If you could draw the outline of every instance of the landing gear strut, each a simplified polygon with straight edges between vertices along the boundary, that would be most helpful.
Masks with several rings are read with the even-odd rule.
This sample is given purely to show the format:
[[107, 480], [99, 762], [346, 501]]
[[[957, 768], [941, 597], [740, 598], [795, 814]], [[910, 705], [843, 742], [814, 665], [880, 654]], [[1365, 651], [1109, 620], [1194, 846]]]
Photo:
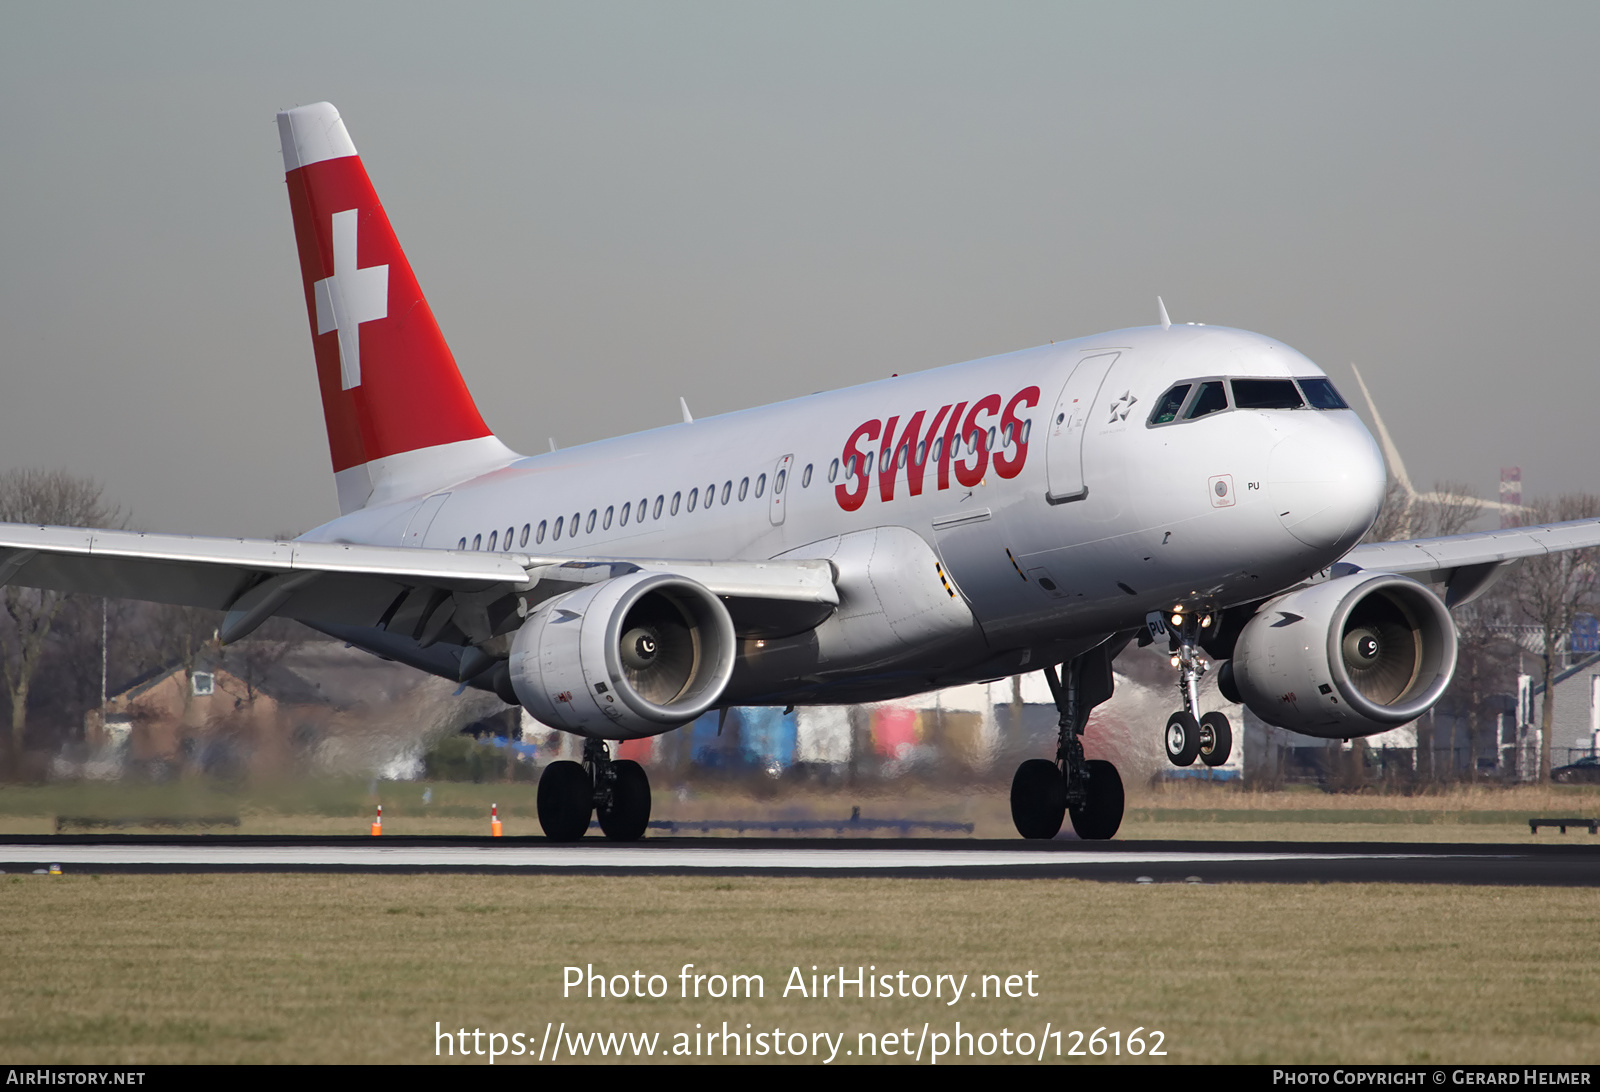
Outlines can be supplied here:
[[651, 804], [649, 780], [642, 766], [631, 760], [611, 760], [606, 742], [590, 739], [585, 742], [583, 764], [570, 761], [551, 762], [543, 771], [538, 788], [537, 805], [540, 823], [547, 837], [553, 841], [577, 841], [587, 832], [592, 814], [597, 816], [604, 835], [612, 841], [636, 841], [644, 835], [648, 825]]
[[1083, 839], [1110, 839], [1119, 827], [1124, 808], [1124, 793], [1120, 776], [1110, 761], [1085, 759], [1081, 738], [1091, 708], [1111, 696], [1110, 652], [1104, 646], [1064, 664], [1059, 677], [1054, 666], [1043, 669], [1059, 714], [1056, 761], [1035, 759], [1022, 763], [1013, 779], [1010, 805], [1017, 830], [1026, 839], [1050, 839], [1058, 833], [1066, 816], [1070, 815], [1074, 831]]
[[1207, 672], [1208, 664], [1199, 654], [1197, 647], [1200, 631], [1213, 621], [1213, 615], [1194, 612], [1175, 613], [1169, 619], [1172, 639], [1173, 661], [1179, 672], [1178, 689], [1185, 707], [1169, 716], [1165, 733], [1166, 754], [1173, 765], [1184, 767], [1192, 765], [1197, 757], [1208, 767], [1220, 766], [1229, 759], [1232, 741], [1231, 725], [1225, 715], [1217, 711], [1199, 715], [1198, 684]]

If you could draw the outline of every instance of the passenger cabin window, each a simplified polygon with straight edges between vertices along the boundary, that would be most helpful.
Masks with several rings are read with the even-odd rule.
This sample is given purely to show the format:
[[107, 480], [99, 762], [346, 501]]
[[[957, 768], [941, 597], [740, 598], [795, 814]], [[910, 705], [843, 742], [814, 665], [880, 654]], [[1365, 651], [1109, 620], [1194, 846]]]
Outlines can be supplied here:
[[834, 459], [829, 467], [828, 480], [830, 484], [836, 482], [840, 469], [840, 460]]
[[626, 502], [622, 507], [619, 516], [619, 527], [625, 527], [628, 523], [631, 507], [631, 502]]
[[715, 498], [716, 487], [714, 482], [707, 486], [705, 493], [705, 504], [708, 509], [713, 505]]
[[474, 536], [472, 545], [472, 549], [475, 551], [481, 550], [482, 542], [482, 538], [481, 533]]
[[679, 513], [682, 497], [681, 492], [675, 492], [670, 504], [670, 515], [675, 516]]
[[741, 502], [746, 499], [750, 482], [749, 478], [745, 477], [741, 481], [738, 494], [738, 498]]
[[592, 509], [588, 514], [585, 530], [588, 533], [594, 533], [597, 517], [597, 510]]
[[699, 494], [699, 490], [697, 486], [689, 492], [687, 503], [687, 512], [693, 512], [697, 505]]
[[754, 496], [759, 499], [763, 494], [766, 482], [766, 476], [764, 473], [758, 476]]
[[780, 470], [777, 475], [774, 481], [774, 495], [782, 494], [786, 479], [787, 470]]
[[653, 511], [653, 518], [659, 519], [662, 515], [664, 500], [664, 495], [658, 495], [655, 501]]
[[732, 483], [730, 479], [723, 485], [721, 500], [722, 504], [727, 505], [730, 500], [732, 489]]
[[604, 514], [602, 525], [604, 529], [609, 529], [612, 524], [614, 516], [614, 507], [608, 506]]
[[464, 537], [459, 540], [458, 545], [458, 550], [465, 550], [467, 546], [467, 541]]
[[559, 540], [562, 536], [564, 521], [564, 517], [558, 517], [554, 525], [552, 539]]
[[526, 547], [529, 541], [531, 526], [530, 524], [524, 524], [521, 530], [519, 547]]
[[813, 464], [807, 464], [804, 469], [802, 476], [802, 488], [809, 488], [812, 478], [813, 468]]
[[542, 544], [546, 536], [547, 530], [547, 522], [542, 519], [536, 530], [535, 539], [536, 543]]
[[1202, 383], [1185, 416], [1185, 420], [1193, 420], [1215, 412], [1226, 410], [1228, 405], [1225, 383], [1219, 380]]
[[1339, 394], [1328, 379], [1323, 377], [1300, 378], [1298, 382], [1308, 402], [1315, 408], [1320, 410], [1349, 409], [1348, 405]]
[[503, 540], [503, 550], [510, 551], [513, 546], [514, 527], [508, 527]]
[[1150, 420], [1150, 425], [1159, 425], [1169, 423], [1175, 420], [1192, 385], [1187, 383], [1174, 386], [1161, 397]]
[[1231, 379], [1235, 405], [1241, 409], [1296, 409], [1304, 407], [1304, 403], [1292, 380], [1286, 379]]

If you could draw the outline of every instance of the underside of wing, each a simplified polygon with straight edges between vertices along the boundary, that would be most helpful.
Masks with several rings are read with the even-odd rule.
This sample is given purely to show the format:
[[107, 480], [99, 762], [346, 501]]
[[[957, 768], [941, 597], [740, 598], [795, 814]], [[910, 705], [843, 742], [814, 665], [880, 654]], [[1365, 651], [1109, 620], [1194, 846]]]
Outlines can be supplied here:
[[0, 584], [209, 608], [227, 612], [221, 635], [225, 642], [244, 637], [269, 616], [285, 616], [318, 626], [375, 627], [421, 644], [480, 644], [511, 630], [538, 602], [588, 584], [639, 571], [670, 572], [696, 581], [725, 601], [738, 629], [749, 636], [801, 631], [821, 623], [839, 604], [832, 568], [826, 561], [735, 561], [639, 559], [591, 559], [350, 544], [149, 534], [126, 531], [0, 524]]
[[1600, 547], [1600, 519], [1590, 519], [1465, 534], [1438, 538], [1363, 544], [1350, 551], [1335, 568], [1348, 572], [1362, 570], [1406, 574], [1424, 582], [1445, 585], [1447, 606], [1462, 605], [1489, 588], [1504, 567], [1522, 558], [1576, 549]]

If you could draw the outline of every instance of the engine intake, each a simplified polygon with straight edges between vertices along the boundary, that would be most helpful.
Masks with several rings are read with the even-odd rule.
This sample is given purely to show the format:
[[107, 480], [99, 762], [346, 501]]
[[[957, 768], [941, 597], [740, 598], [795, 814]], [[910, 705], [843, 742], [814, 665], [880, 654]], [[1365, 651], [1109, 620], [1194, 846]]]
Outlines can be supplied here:
[[1452, 679], [1457, 655], [1456, 629], [1444, 604], [1421, 584], [1394, 574], [1357, 573], [1298, 590], [1263, 605], [1241, 631], [1232, 660], [1232, 677], [1243, 702], [1265, 722], [1304, 734], [1328, 738], [1352, 738], [1384, 731], [1420, 717], [1439, 700]]
[[712, 707], [728, 684], [734, 665], [736, 643], [731, 617], [720, 599], [700, 583], [672, 574], [633, 573], [560, 595], [540, 604], [519, 630], [512, 644], [509, 667], [512, 688], [520, 703], [537, 719], [552, 726], [595, 738], [624, 739], [655, 735], [688, 722]]

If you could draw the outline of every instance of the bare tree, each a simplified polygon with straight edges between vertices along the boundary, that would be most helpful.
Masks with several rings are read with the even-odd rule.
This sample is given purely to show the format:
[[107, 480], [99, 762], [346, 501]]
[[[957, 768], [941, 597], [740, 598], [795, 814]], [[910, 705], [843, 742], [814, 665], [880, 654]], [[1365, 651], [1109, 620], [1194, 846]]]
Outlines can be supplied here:
[[[105, 500], [102, 486], [94, 480], [62, 472], [29, 468], [0, 472], [0, 522], [64, 526], [113, 527], [126, 523], [122, 511]], [[65, 593], [6, 585], [2, 601], [10, 626], [0, 641], [0, 670], [11, 705], [10, 745], [13, 759], [20, 757], [24, 742], [29, 692], [53, 626], [66, 598]]]
[[1485, 512], [1483, 504], [1466, 484], [1455, 482], [1435, 482], [1434, 491], [1416, 504], [1421, 516], [1419, 522], [1421, 536], [1449, 536], [1463, 533], [1471, 523]]
[[[1521, 560], [1513, 591], [1521, 614], [1540, 630], [1542, 641], [1542, 676], [1544, 689], [1541, 716], [1540, 781], [1549, 781], [1554, 708], [1553, 677], [1563, 641], [1568, 637], [1576, 614], [1593, 593], [1596, 562], [1600, 552], [1593, 548], [1554, 552]], [[1572, 520], [1600, 515], [1600, 497], [1588, 494], [1565, 494], [1553, 500], [1540, 500], [1527, 508], [1527, 521], [1531, 524]]]
[[300, 623], [287, 618], [270, 618], [249, 637], [224, 649], [222, 653], [222, 660], [227, 669], [246, 686], [245, 702], [252, 705], [261, 686], [280, 663], [307, 642], [311, 636], [310, 631]]

